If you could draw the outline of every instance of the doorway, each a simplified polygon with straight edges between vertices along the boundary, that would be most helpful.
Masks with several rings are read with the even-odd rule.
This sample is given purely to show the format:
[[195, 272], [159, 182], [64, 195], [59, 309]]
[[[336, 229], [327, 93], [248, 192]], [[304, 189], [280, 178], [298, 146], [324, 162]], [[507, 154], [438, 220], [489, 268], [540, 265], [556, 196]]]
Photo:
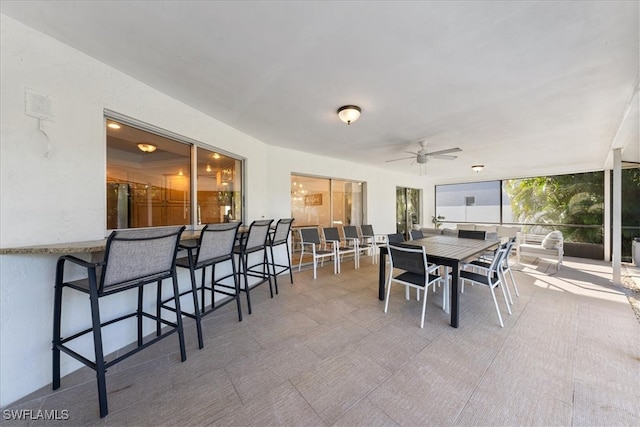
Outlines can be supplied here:
[[402, 234], [409, 241], [409, 234], [413, 227], [419, 224], [421, 216], [420, 207], [421, 190], [402, 187], [397, 187], [396, 192], [396, 232]]

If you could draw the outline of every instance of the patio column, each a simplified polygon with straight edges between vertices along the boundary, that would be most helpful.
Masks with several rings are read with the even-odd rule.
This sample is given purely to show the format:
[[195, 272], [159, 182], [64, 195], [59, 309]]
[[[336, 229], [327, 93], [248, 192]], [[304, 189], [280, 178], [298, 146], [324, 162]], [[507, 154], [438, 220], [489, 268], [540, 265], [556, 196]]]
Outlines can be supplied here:
[[613, 284], [621, 284], [621, 156], [622, 148], [613, 148], [613, 177], [612, 206], [612, 254]]

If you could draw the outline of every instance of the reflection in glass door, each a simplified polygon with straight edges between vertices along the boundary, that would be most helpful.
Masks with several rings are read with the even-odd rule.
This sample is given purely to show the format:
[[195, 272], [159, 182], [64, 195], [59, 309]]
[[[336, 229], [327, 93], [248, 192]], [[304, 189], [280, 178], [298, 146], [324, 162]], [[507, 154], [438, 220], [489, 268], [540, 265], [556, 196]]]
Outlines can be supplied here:
[[409, 239], [409, 232], [415, 226], [420, 225], [420, 191], [421, 190], [401, 187], [397, 187], [396, 194], [396, 232], [404, 235], [407, 240]]

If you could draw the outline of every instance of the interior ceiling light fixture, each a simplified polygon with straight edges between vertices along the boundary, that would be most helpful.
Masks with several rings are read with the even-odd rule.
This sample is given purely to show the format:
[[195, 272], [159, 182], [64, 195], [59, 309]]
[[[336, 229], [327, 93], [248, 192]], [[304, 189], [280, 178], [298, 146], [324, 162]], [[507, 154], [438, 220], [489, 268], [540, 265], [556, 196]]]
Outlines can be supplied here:
[[353, 105], [347, 105], [339, 108], [337, 111], [338, 116], [341, 120], [349, 125], [357, 120], [360, 116], [361, 112], [361, 108], [357, 106]]
[[477, 173], [483, 170], [484, 166], [485, 165], [474, 165], [471, 167], [473, 171]]
[[120, 129], [121, 127], [120, 125], [114, 122], [109, 122], [107, 126], [112, 129]]
[[157, 148], [155, 145], [146, 143], [140, 143], [136, 145], [139, 149], [140, 150], [146, 153], [150, 153], [154, 152]]

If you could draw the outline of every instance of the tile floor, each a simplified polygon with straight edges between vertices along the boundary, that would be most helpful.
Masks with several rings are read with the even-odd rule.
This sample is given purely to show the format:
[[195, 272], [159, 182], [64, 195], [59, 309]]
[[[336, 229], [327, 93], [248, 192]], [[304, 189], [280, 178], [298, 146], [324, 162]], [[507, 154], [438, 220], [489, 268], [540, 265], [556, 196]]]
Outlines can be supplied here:
[[[279, 295], [270, 300], [266, 285], [252, 291], [253, 315], [246, 315], [240, 323], [231, 304], [209, 316], [204, 323], [205, 349], [198, 350], [194, 323], [186, 322], [187, 362], [180, 363], [176, 335], [111, 368], [107, 380], [110, 415], [100, 420], [94, 373], [86, 368], [62, 378], [62, 387], [54, 393], [47, 386], [3, 410], [68, 410], [68, 421], [0, 421], [0, 425], [64, 425], [148, 426], [170, 425], [271, 426], [420, 426], [484, 425], [640, 426], [640, 325], [622, 288], [610, 283], [610, 266], [600, 262], [568, 258], [559, 273], [545, 261], [514, 266], [520, 297], [515, 297], [512, 316], [507, 315], [501, 293], [497, 293], [506, 326], [500, 329], [488, 289], [469, 285], [461, 296], [460, 328], [450, 328], [448, 315], [441, 310], [441, 290], [429, 296], [425, 329], [419, 329], [421, 303], [405, 300], [400, 286], [393, 291], [388, 315], [383, 312], [383, 303], [377, 299], [377, 267], [365, 257], [356, 271], [352, 262], [344, 262], [341, 275], [333, 275], [330, 265], [320, 269], [315, 281], [310, 270], [294, 273], [294, 285], [281, 276]], [[627, 273], [638, 277], [638, 270], [627, 269]]]

